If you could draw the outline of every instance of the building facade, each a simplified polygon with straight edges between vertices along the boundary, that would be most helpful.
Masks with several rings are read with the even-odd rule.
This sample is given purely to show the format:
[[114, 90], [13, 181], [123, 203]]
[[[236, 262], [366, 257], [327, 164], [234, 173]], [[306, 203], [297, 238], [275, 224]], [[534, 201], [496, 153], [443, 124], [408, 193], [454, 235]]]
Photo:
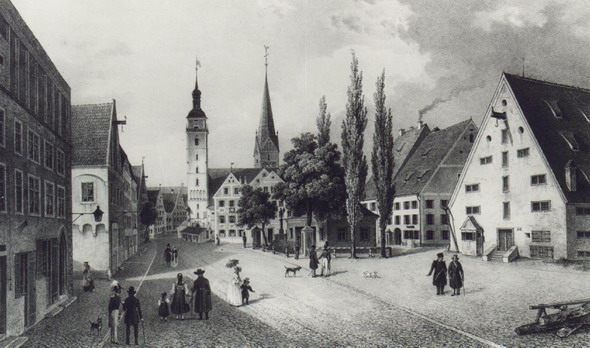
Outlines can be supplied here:
[[454, 217], [454, 228], [462, 234], [458, 249], [464, 253], [509, 261], [517, 255], [534, 258], [561, 259], [590, 259], [590, 185], [589, 181], [590, 167], [589, 145], [590, 141], [590, 91], [579, 88], [507, 74], [503, 74], [483, 120], [479, 134], [451, 200], [451, 210]]
[[70, 88], [10, 1], [0, 0], [0, 103], [0, 335], [18, 335], [41, 319], [73, 294], [72, 273], [71, 194], [71, 119]]
[[157, 216], [154, 224], [149, 226], [148, 230], [150, 239], [154, 239], [158, 235], [165, 233], [166, 229], [166, 214], [163, 201], [163, 197], [160, 193], [160, 188], [156, 189], [148, 189], [147, 193], [148, 195], [148, 200], [155, 209]]

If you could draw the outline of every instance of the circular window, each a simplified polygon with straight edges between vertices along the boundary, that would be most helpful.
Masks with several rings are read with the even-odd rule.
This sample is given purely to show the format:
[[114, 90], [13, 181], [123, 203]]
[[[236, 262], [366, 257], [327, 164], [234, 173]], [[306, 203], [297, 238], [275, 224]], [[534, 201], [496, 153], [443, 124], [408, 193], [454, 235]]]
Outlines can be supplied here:
[[489, 143], [492, 139], [490, 135], [489, 134], [486, 138]]
[[524, 133], [524, 129], [522, 126], [518, 128], [519, 133], [522, 134]]
[[503, 100], [502, 100], [501, 104], [502, 102], [502, 106], [506, 106], [507, 105], [507, 101], [505, 99]]

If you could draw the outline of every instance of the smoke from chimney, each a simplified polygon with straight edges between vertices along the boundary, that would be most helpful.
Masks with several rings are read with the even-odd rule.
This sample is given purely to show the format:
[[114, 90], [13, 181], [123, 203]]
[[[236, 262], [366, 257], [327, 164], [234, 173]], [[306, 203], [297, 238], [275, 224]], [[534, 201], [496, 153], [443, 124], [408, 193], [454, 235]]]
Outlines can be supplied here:
[[419, 122], [423, 121], [422, 120], [424, 115], [436, 107], [440, 104], [450, 101], [459, 95], [460, 93], [472, 90], [478, 88], [483, 88], [485, 85], [485, 81], [480, 81], [480, 83], [476, 85], [467, 86], [463, 87], [458, 87], [451, 90], [448, 97], [444, 98], [438, 98], [434, 99], [431, 103], [419, 110]]

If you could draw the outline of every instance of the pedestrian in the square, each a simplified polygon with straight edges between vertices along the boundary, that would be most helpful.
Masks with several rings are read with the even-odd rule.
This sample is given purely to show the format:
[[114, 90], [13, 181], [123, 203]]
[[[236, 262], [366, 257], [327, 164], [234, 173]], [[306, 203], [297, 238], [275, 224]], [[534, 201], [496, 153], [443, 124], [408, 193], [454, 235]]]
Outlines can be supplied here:
[[186, 300], [186, 295], [188, 292], [188, 287], [184, 281], [182, 273], [177, 273], [177, 281], [173, 284], [171, 292], [172, 300], [170, 308], [172, 313], [176, 315], [176, 319], [184, 320], [184, 313], [189, 312], [190, 308]]
[[170, 267], [171, 262], [172, 254], [171, 255], [172, 250], [169, 243], [168, 243], [164, 252], [164, 257], [165, 265], [168, 267]]
[[316, 246], [314, 245], [313, 245], [310, 247], [309, 254], [310, 261], [309, 266], [312, 271], [312, 277], [316, 277], [316, 271], [318, 267], [319, 263], [317, 256], [316, 250]]
[[320, 275], [323, 276], [329, 276], [330, 270], [330, 260], [331, 256], [330, 254], [330, 250], [324, 247], [324, 249], [321, 254], [319, 258], [320, 264]]
[[121, 289], [117, 281], [116, 285], [111, 287], [111, 291], [112, 293], [109, 302], [108, 309], [109, 315], [108, 320], [108, 324], [110, 329], [111, 337], [111, 343], [118, 344], [118, 330], [120, 315], [121, 300], [120, 295], [120, 291]]
[[295, 259], [299, 259], [300, 250], [300, 246], [297, 244], [295, 247]]
[[256, 292], [251, 288], [249, 278], [245, 278], [243, 281], [243, 284], [241, 285], [242, 305], [248, 305], [249, 303], [249, 292]]
[[288, 258], [291, 256], [289, 255], [290, 249], [288, 245], [287, 245], [285, 248], [286, 257]]
[[160, 320], [161, 321], [167, 321], [169, 314], [169, 300], [167, 297], [167, 293], [162, 291], [160, 300], [158, 302], [158, 312]]
[[247, 238], [245, 232], [242, 237], [243, 243], [243, 247], [246, 248]]
[[437, 253], [437, 260], [433, 260], [430, 271], [427, 275], [428, 277], [434, 273], [433, 278], [433, 285], [437, 287], [437, 295], [445, 295], [444, 290], [445, 285], [447, 284], [447, 280], [446, 276], [447, 272], [447, 267], [445, 262], [443, 259], [445, 254], [441, 253]]
[[453, 290], [453, 294], [450, 296], [460, 295], [461, 289], [463, 285], [464, 274], [462, 266], [457, 255], [453, 255], [452, 260], [448, 268], [449, 284]]
[[192, 290], [194, 294], [194, 312], [199, 313], [199, 320], [203, 320], [203, 312], [205, 315], [205, 320], [209, 320], [209, 313], [212, 309], [211, 292], [210, 284], [208, 279], [207, 279], [202, 275], [206, 272], [201, 269], [197, 269], [194, 273], [199, 277], [194, 281]]
[[220, 244], [220, 239], [218, 234], [216, 237], [216, 245], [219, 246]]
[[172, 246], [171, 253], [171, 265], [174, 269], [175, 268], [178, 266], [178, 251], [175, 246]]
[[138, 345], [138, 326], [140, 321], [143, 321], [142, 313], [140, 305], [140, 301], [135, 296], [136, 292], [134, 287], [130, 286], [128, 290], [128, 296], [125, 300], [123, 304], [123, 308], [125, 319], [124, 319], [126, 326], [126, 344], [129, 344], [130, 340], [130, 331], [132, 325], [134, 330], [135, 345]]
[[94, 282], [92, 272], [90, 266], [88, 262], [84, 262], [83, 278], [82, 280], [83, 290], [86, 292], [92, 292], [94, 288]]
[[227, 299], [228, 303], [233, 306], [241, 306], [241, 289], [240, 287], [242, 283], [241, 276], [240, 278], [241, 267], [234, 265], [233, 269], [233, 273], [232, 277], [228, 286]]

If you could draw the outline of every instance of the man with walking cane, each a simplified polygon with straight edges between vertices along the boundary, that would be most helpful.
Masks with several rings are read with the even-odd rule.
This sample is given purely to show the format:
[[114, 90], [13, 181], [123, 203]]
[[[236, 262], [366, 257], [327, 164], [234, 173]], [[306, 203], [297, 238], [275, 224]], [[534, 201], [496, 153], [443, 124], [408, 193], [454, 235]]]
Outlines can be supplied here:
[[437, 260], [434, 260], [431, 266], [430, 272], [426, 275], [429, 276], [434, 273], [433, 279], [433, 283], [437, 288], [437, 295], [445, 295], [444, 288], [447, 283], [446, 275], [447, 273], [447, 269], [445, 261], [443, 260], [444, 254], [439, 252], [437, 255]]
[[140, 305], [140, 301], [135, 296], [136, 292], [134, 287], [130, 286], [128, 290], [128, 296], [125, 300], [123, 305], [123, 309], [125, 318], [124, 320], [126, 325], [126, 344], [129, 344], [130, 338], [130, 329], [132, 325], [134, 327], [134, 331], [135, 345], [138, 345], [138, 327], [140, 320], [142, 323], [142, 330], [143, 328], [143, 322], [142, 313]]
[[452, 296], [459, 295], [461, 294], [461, 288], [463, 287], [463, 283], [464, 275], [461, 263], [458, 261], [459, 259], [457, 255], [453, 255], [452, 260], [448, 268], [449, 284], [453, 289], [454, 291]]

